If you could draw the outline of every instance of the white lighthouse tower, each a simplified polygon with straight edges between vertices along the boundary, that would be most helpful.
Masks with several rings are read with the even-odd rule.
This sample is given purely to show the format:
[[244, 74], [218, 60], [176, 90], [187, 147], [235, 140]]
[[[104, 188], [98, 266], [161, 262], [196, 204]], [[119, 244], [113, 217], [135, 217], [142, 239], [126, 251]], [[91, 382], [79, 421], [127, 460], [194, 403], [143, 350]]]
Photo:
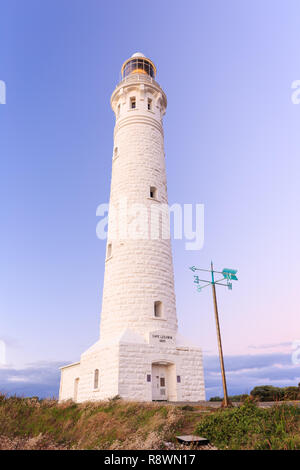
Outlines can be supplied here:
[[118, 395], [125, 399], [144, 401], [160, 400], [177, 401], [197, 401], [205, 399], [202, 358], [201, 350], [180, 337], [177, 332], [177, 324], [171, 244], [170, 238], [165, 236], [161, 221], [167, 202], [167, 194], [163, 128], [162, 119], [167, 107], [166, 95], [155, 80], [156, 68], [152, 61], [139, 52], [123, 63], [121, 80], [112, 94], [111, 105], [116, 117], [112, 163], [112, 172], [109, 221], [100, 333], [100, 340], [82, 354], [79, 362], [61, 368], [60, 400], [72, 399], [79, 402], [87, 400], [102, 400]]

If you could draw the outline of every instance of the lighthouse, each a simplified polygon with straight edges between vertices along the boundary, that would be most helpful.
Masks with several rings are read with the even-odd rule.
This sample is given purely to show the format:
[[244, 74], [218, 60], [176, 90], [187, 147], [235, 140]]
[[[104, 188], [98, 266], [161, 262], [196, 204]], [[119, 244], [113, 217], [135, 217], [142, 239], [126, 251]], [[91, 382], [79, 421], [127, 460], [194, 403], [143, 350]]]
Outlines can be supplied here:
[[115, 116], [114, 138], [112, 156], [112, 170], [104, 280], [99, 340], [81, 355], [80, 361], [61, 368], [60, 401], [72, 399], [76, 402], [107, 399], [118, 395], [126, 400], [149, 401], [199, 401], [205, 399], [202, 357], [201, 349], [178, 334], [171, 241], [163, 222], [168, 202], [166, 178], [163, 121], [167, 106], [166, 95], [156, 80], [156, 68], [153, 62], [141, 53], [135, 53], [122, 65], [121, 78], [111, 97], [111, 106]]

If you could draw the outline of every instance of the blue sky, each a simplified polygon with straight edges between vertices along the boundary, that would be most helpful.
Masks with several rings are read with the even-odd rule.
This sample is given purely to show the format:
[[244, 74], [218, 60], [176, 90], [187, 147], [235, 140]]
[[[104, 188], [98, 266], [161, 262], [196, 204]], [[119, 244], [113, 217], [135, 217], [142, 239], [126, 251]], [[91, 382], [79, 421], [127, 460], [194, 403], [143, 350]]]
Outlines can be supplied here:
[[240, 371], [228, 376], [229, 390], [242, 393], [262, 377], [270, 383], [299, 383], [300, 367], [291, 363], [291, 343], [300, 338], [298, 287], [299, 243], [299, 131], [300, 107], [291, 103], [291, 83], [300, 78], [299, 51], [299, 2], [290, 0], [158, 1], [45, 0], [3, 0], [1, 4], [0, 53], [0, 79], [7, 84], [7, 103], [0, 106], [1, 208], [0, 337], [6, 344], [6, 366], [0, 370], [0, 387], [13, 393], [52, 394], [58, 389], [57, 365], [78, 360], [81, 352], [98, 339], [104, 264], [105, 243], [96, 238], [96, 208], [109, 197], [114, 118], [109, 102], [111, 93], [118, 82], [121, 65], [133, 52], [140, 51], [153, 60], [158, 69], [157, 79], [168, 96], [168, 107], [164, 122], [169, 203], [203, 203], [205, 207], [205, 244], [200, 252], [187, 252], [183, 241], [173, 241], [173, 247], [178, 318], [181, 332], [204, 347], [208, 394], [216, 394], [220, 383], [214, 360], [217, 348], [210, 290], [198, 294], [193, 287], [189, 265], [208, 266], [212, 258], [217, 268], [233, 267], [239, 270], [239, 280], [232, 291], [218, 290], [224, 349], [229, 369], [234, 357]]

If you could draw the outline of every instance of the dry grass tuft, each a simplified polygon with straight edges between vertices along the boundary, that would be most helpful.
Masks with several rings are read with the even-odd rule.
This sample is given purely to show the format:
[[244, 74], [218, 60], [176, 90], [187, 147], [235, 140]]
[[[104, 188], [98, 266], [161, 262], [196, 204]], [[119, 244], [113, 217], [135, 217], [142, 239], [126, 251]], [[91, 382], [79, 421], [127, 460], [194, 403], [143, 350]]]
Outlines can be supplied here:
[[181, 427], [183, 422], [183, 412], [179, 407], [150, 403], [125, 402], [121, 400], [115, 400], [107, 402], [89, 402], [81, 404], [76, 404], [71, 401], [60, 404], [54, 400], [43, 400], [0, 396], [0, 427], [1, 431], [0, 448], [19, 449], [159, 449], [164, 448], [164, 442], [174, 440], [174, 436]]

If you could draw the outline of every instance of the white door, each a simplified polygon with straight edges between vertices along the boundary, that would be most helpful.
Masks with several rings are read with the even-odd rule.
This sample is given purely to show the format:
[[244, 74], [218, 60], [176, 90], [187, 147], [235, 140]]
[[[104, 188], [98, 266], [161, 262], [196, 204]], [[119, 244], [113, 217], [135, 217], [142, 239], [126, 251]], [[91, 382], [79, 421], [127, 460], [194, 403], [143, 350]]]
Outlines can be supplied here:
[[166, 375], [167, 370], [166, 366], [157, 365], [153, 365], [152, 368], [152, 400], [166, 400], [168, 399], [167, 390], [167, 373]]

